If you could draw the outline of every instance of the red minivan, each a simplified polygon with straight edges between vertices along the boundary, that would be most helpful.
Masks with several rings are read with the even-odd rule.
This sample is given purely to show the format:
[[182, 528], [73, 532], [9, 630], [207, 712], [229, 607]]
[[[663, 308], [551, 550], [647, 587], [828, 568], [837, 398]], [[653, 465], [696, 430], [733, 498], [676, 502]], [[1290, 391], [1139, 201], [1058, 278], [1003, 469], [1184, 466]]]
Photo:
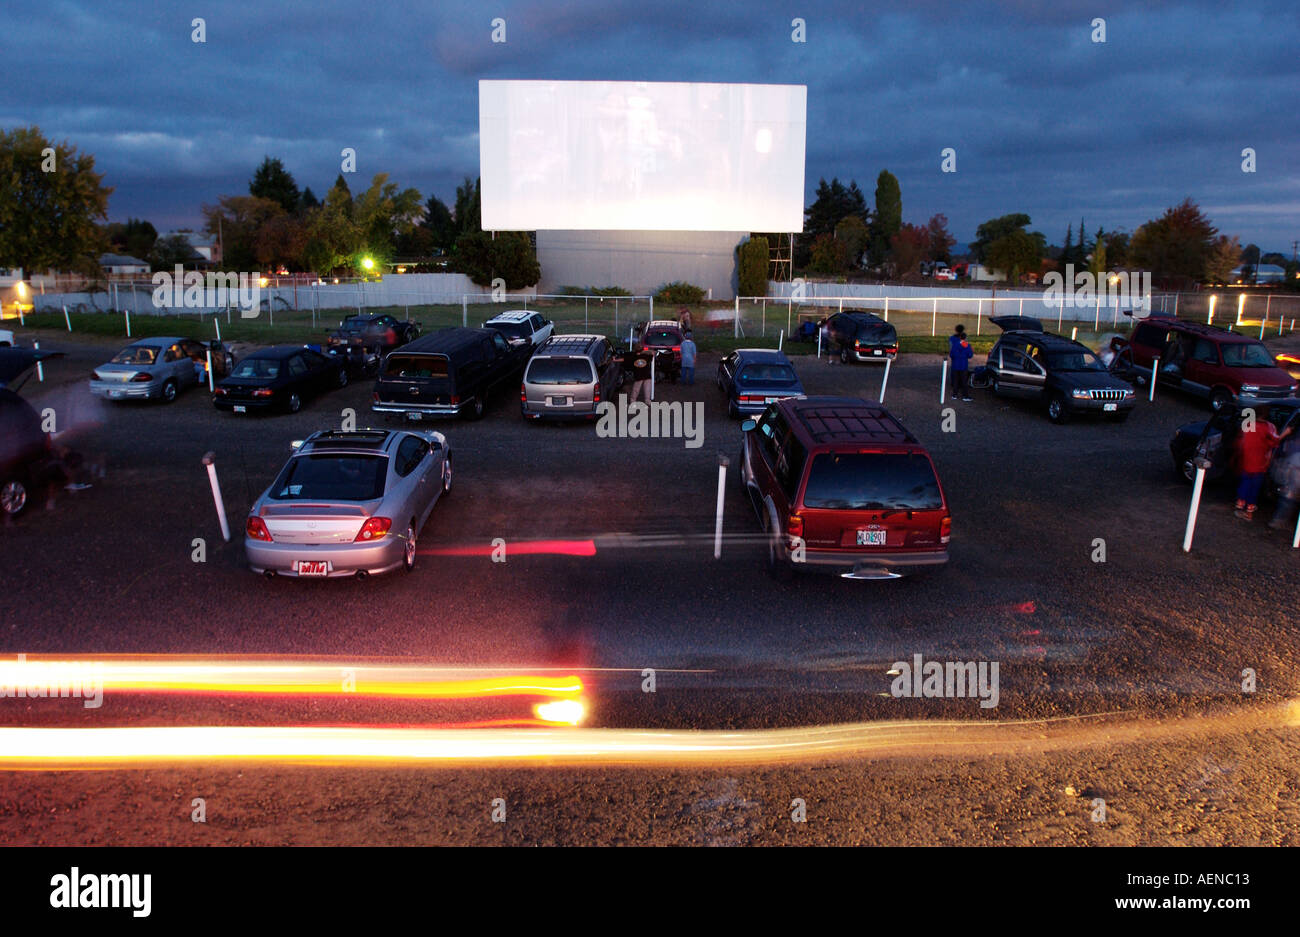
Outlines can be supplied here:
[[804, 397], [782, 400], [769, 407], [758, 420], [746, 420], [738, 476], [754, 506], [766, 535], [769, 571], [781, 579], [802, 568], [833, 572], [850, 579], [890, 579], [947, 562], [951, 520], [946, 497], [927, 450], [883, 405], [856, 398]]

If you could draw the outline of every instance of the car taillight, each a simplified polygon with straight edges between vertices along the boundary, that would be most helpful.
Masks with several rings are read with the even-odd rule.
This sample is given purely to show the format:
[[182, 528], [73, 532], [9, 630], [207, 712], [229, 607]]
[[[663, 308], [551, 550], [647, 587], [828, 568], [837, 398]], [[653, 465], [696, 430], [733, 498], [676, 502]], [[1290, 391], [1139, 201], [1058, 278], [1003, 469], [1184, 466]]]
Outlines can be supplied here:
[[384, 517], [375, 516], [368, 518], [354, 539], [354, 542], [365, 542], [380, 538], [388, 534], [392, 525], [392, 519]]
[[272, 397], [274, 392], [269, 388], [260, 388], [253, 391], [253, 397]]
[[262, 518], [255, 516], [251, 516], [247, 519], [246, 526], [246, 534], [248, 538], [265, 542], [272, 542], [272, 537]]
[[450, 400], [450, 404], [454, 406], [460, 404], [460, 399], [459, 395], [451, 395]]
[[681, 346], [679, 345], [675, 345], [671, 347], [671, 350], [675, 352], [680, 352], [681, 350]]
[[150, 382], [154, 377], [148, 373], [138, 373], [130, 380], [133, 382]]
[[798, 514], [793, 514], [789, 516], [787, 524], [787, 532], [790, 537], [802, 539], [804, 530], [804, 522], [802, 517]]
[[597, 385], [594, 389], [593, 403], [597, 403], [597, 404], [601, 402], [601, 395], [599, 385]]
[[224, 396], [227, 394], [227, 390], [224, 388], [219, 386], [214, 389], [214, 396]]
[[760, 395], [740, 395], [737, 399], [741, 402], [762, 402], [765, 398]]
[[951, 527], [951, 516], [946, 516], [941, 520], [940, 537], [940, 542], [945, 544], [950, 541]]
[[520, 397], [521, 403], [527, 403], [526, 389], [525, 385], [521, 382], [520, 393]]
[[380, 394], [376, 391], [372, 393], [372, 400], [375, 404], [380, 402]]

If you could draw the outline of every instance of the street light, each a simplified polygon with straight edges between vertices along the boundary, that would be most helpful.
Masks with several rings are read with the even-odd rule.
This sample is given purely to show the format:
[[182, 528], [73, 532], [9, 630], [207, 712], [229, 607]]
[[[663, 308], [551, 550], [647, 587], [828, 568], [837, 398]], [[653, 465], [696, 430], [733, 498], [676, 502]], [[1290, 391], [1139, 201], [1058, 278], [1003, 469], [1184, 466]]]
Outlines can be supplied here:
[[362, 267], [368, 271], [374, 268], [374, 262], [372, 258], [367, 256], [362, 259]]

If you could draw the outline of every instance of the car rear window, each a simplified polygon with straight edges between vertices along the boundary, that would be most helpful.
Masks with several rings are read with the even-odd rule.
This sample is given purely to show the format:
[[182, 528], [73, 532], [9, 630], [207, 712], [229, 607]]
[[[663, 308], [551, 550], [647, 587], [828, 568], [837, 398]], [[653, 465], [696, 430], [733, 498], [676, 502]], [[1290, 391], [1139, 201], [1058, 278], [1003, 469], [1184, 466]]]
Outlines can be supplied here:
[[742, 368], [739, 374], [739, 380], [749, 384], [767, 386], [786, 386], [794, 384], [796, 380], [795, 372], [791, 366], [782, 364], [751, 364]]
[[528, 338], [532, 335], [530, 330], [524, 323], [490, 323], [484, 326], [500, 333], [507, 338]]
[[232, 373], [233, 377], [246, 378], [275, 379], [280, 375], [280, 361], [275, 359], [257, 358], [247, 358], [240, 362]]
[[441, 355], [424, 355], [392, 354], [385, 360], [384, 377], [402, 379], [431, 378], [443, 378], [448, 376], [448, 359]]
[[814, 457], [804, 496], [804, 505], [809, 508], [852, 510], [877, 509], [928, 510], [941, 508], [943, 504], [939, 483], [929, 459], [921, 453], [879, 453], [838, 452], [818, 454]]
[[1081, 350], [1073, 351], [1052, 352], [1048, 354], [1048, 362], [1050, 367], [1055, 370], [1068, 371], [1102, 371], [1107, 370], [1100, 360], [1090, 351]]
[[272, 488], [270, 497], [276, 500], [343, 501], [365, 501], [383, 497], [388, 461], [386, 457], [369, 455], [323, 453], [301, 455], [291, 459]]
[[527, 383], [548, 384], [575, 384], [588, 383], [594, 380], [590, 362], [587, 358], [534, 358], [529, 367], [526, 379]]
[[655, 329], [646, 332], [644, 344], [652, 346], [673, 346], [681, 343], [681, 335], [675, 331], [664, 329]]
[[1226, 343], [1221, 346], [1224, 365], [1230, 367], [1275, 367], [1276, 363], [1264, 346], [1258, 343]]
[[111, 363], [116, 364], [139, 365], [151, 365], [155, 363], [158, 353], [158, 348], [143, 346], [129, 346], [121, 351], [113, 358]]

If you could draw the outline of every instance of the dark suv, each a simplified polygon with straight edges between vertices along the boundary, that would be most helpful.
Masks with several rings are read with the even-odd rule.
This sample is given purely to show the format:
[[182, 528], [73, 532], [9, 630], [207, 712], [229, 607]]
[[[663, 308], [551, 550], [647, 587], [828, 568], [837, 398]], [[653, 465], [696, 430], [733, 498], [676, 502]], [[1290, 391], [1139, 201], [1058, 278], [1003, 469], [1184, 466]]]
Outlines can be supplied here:
[[[1210, 415], [1208, 420], [1184, 424], [1176, 430], [1170, 442], [1170, 451], [1176, 472], [1186, 481], [1193, 482], [1196, 474], [1196, 459], [1199, 455], [1208, 461], [1206, 476], [1210, 482], [1236, 477], [1231, 470], [1236, 443], [1242, 427], [1243, 413], [1236, 407], [1226, 407]], [[1272, 423], [1279, 433], [1290, 426], [1300, 433], [1300, 398], [1283, 398], [1258, 405], [1257, 419], [1265, 419]], [[1287, 440], [1286, 446], [1295, 446], [1297, 440]]]
[[736, 474], [751, 500], [767, 538], [768, 569], [782, 580], [801, 567], [834, 572], [851, 579], [890, 579], [947, 562], [951, 522], [947, 501], [929, 454], [913, 435], [882, 405], [857, 398], [797, 397], [773, 403], [757, 421], [748, 419]]
[[344, 357], [352, 368], [363, 373], [369, 373], [377, 369], [382, 356], [397, 347], [409, 343], [420, 335], [421, 327], [419, 322], [399, 320], [389, 314], [351, 315], [341, 321], [338, 329], [328, 331], [326, 351], [330, 354]]
[[898, 339], [895, 327], [876, 314], [864, 312], [835, 313], [823, 322], [824, 341], [828, 343], [827, 354], [837, 347], [841, 362], [846, 363], [853, 361], [881, 361], [892, 360], [898, 352]]
[[1297, 391], [1297, 381], [1279, 366], [1264, 344], [1256, 339], [1213, 326], [1162, 315], [1153, 315], [1137, 323], [1130, 340], [1116, 339], [1111, 343], [1116, 355], [1111, 368], [1131, 378], [1149, 380], [1154, 362], [1159, 359], [1157, 381], [1208, 400], [1215, 411], [1227, 409], [1233, 404], [1245, 406], [1293, 396]]
[[1125, 421], [1136, 403], [1136, 393], [1131, 385], [1112, 374], [1097, 356], [1083, 344], [1043, 330], [1040, 320], [1026, 316], [1004, 316], [990, 319], [1005, 331], [988, 356], [983, 378], [996, 395], [1032, 400], [1044, 406], [1053, 423], [1063, 423], [1076, 414], [1103, 414], [1115, 421]]

